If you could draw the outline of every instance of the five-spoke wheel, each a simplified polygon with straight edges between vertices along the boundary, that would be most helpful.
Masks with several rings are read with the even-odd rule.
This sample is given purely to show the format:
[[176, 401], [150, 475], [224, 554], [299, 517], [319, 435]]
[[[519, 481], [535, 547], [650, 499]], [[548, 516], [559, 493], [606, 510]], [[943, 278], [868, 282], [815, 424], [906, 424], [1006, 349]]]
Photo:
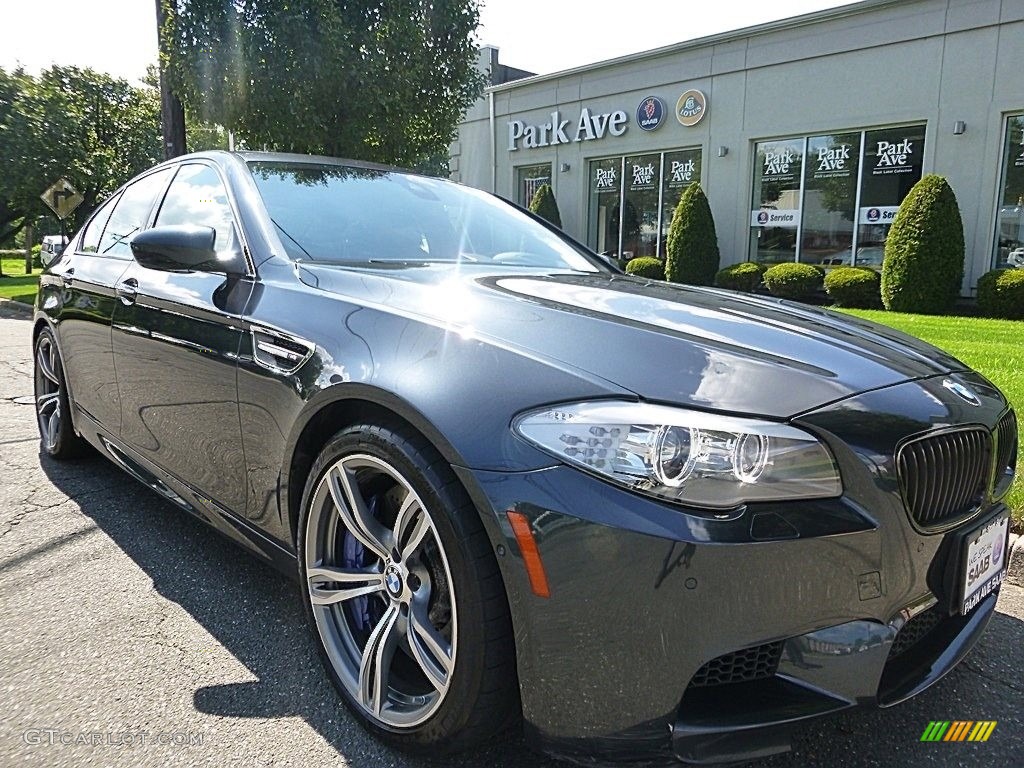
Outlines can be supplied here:
[[83, 446], [82, 440], [75, 434], [71, 425], [69, 401], [61, 361], [56, 342], [49, 328], [42, 330], [36, 339], [34, 361], [34, 390], [37, 418], [43, 452], [54, 458], [63, 459], [79, 455]]
[[326, 669], [351, 710], [375, 732], [401, 747], [439, 752], [476, 745], [511, 727], [518, 719], [518, 694], [508, 606], [495, 561], [479, 517], [446, 463], [421, 436], [378, 424], [361, 424], [346, 428], [328, 442], [311, 468], [303, 497], [298, 539], [299, 569], [306, 606], [316, 632]]

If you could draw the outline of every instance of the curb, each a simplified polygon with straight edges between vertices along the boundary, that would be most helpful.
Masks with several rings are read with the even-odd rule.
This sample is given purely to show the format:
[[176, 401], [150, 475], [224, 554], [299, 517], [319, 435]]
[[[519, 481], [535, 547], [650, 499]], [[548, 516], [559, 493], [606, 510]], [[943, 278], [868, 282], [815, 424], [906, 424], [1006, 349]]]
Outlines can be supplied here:
[[1024, 535], [1011, 533], [1010, 536], [1006, 580], [1013, 585], [1020, 587], [1024, 587]]
[[9, 318], [30, 319], [33, 314], [33, 306], [18, 302], [5, 298], [0, 298], [0, 317]]

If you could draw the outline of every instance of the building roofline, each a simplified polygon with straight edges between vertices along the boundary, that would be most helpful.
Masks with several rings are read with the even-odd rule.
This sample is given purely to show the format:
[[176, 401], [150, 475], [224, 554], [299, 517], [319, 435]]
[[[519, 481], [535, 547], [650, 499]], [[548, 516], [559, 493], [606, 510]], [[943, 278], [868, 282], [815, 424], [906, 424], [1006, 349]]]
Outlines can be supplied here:
[[487, 87], [484, 92], [499, 92], [526, 85], [536, 84], [584, 73], [629, 62], [640, 61], [679, 52], [766, 34], [777, 31], [811, 25], [835, 19], [858, 15], [883, 7], [897, 4], [905, 0], [861, 0], [856, 2], [751, 26], [719, 33], [671, 44], [657, 48], [621, 56], [551, 73], [536, 75]]

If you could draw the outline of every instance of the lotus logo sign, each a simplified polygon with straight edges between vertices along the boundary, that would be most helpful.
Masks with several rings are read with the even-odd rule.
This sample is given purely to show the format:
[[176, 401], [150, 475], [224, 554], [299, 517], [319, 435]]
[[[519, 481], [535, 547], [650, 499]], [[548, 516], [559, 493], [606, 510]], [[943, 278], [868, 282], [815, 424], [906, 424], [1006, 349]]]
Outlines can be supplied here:
[[655, 130], [663, 124], [666, 112], [666, 107], [664, 102], [658, 96], [648, 96], [642, 100], [637, 108], [636, 115], [636, 121], [638, 125], [642, 130], [650, 132]]
[[694, 126], [702, 120], [707, 110], [707, 100], [705, 96], [700, 90], [690, 89], [681, 95], [676, 106], [676, 117], [681, 124], [688, 127]]

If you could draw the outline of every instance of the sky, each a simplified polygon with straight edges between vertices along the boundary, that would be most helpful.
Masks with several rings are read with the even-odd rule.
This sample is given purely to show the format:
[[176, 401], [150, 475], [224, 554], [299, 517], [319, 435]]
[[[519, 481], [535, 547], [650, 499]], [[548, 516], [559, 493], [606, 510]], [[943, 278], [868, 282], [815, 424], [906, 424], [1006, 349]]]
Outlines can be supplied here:
[[[500, 47], [501, 63], [544, 74], [699, 37], [845, 4], [846, 0], [719, 0], [697, 3], [680, 0], [642, 0], [604, 5], [594, 0], [483, 0], [478, 41]], [[0, 67], [11, 69], [20, 64], [33, 74], [53, 64], [85, 66], [136, 82], [156, 59], [155, 0], [0, 0]]]

